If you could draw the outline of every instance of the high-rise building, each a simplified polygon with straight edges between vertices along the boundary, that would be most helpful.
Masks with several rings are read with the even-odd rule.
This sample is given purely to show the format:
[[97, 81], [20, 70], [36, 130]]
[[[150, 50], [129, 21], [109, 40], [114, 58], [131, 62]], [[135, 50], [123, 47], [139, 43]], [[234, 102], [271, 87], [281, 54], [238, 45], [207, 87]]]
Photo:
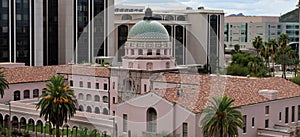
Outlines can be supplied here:
[[17, 62], [24, 63], [31, 66], [38, 66], [43, 65], [43, 48], [43, 35], [41, 35], [43, 30], [42, 28], [43, 24], [43, 15], [41, 11], [43, 5], [42, 0], [0, 0], [0, 36], [0, 62]]

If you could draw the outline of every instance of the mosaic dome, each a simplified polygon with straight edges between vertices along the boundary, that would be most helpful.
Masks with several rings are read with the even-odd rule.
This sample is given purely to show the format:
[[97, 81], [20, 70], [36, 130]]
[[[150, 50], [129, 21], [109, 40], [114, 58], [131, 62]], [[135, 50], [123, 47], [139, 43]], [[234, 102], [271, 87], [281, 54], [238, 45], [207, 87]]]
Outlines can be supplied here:
[[169, 41], [169, 35], [167, 31], [164, 26], [160, 23], [156, 21], [150, 20], [142, 20], [134, 25], [131, 29], [128, 34], [128, 41]]

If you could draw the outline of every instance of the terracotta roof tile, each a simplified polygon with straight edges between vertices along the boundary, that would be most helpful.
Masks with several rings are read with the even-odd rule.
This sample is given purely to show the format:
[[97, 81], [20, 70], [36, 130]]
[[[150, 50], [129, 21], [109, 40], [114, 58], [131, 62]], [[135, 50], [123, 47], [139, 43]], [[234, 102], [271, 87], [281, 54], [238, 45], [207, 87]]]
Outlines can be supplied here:
[[197, 75], [183, 74], [179, 74], [167, 73], [162, 75], [154, 81], [160, 82], [164, 82], [181, 84], [181, 88], [183, 91], [180, 97], [178, 97], [177, 92], [180, 87], [159, 90], [153, 91], [155, 93], [163, 97], [171, 102], [174, 102], [182, 106], [195, 113], [199, 113], [206, 106], [209, 99], [214, 96], [219, 95], [225, 95], [231, 98], [235, 99], [234, 106], [240, 106], [249, 105], [258, 103], [270, 101], [271, 100], [260, 95], [259, 95], [258, 91], [263, 90], [278, 90], [278, 95], [277, 99], [283, 99], [296, 97], [300, 96], [300, 86], [288, 81], [281, 78], [247, 78], [243, 77], [221, 76]]
[[22, 67], [8, 68], [4, 68], [4, 73], [5, 77], [10, 84], [21, 83], [35, 82], [48, 81], [50, 77], [59, 74], [69, 74], [86, 75], [90, 76], [109, 77], [110, 75], [110, 71], [108, 68], [79, 65], [61, 65], [57, 66], [51, 66], [31, 67]]

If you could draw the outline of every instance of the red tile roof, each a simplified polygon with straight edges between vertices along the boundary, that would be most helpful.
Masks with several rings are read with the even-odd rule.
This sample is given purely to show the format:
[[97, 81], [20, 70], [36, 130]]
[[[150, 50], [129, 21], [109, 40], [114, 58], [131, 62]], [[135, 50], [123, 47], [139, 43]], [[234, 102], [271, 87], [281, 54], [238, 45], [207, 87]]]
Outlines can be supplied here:
[[102, 67], [89, 66], [81, 65], [67, 65], [63, 67], [61, 67], [58, 69], [58, 73], [63, 74], [69, 74], [84, 75], [89, 76], [106, 77], [110, 77], [110, 70], [108, 68]]
[[68, 74], [83, 75], [94, 76], [105, 77], [109, 77], [110, 75], [110, 71], [108, 68], [79, 65], [61, 65], [57, 66], [51, 66], [31, 67], [22, 67], [8, 68], [4, 68], [4, 73], [5, 77], [10, 84], [36, 82], [48, 81], [50, 77], [59, 74]]
[[235, 99], [234, 106], [241, 106], [248, 105], [270, 101], [271, 100], [260, 95], [259, 95], [258, 91], [263, 90], [278, 90], [278, 95], [277, 99], [283, 99], [296, 97], [300, 96], [300, 86], [281, 78], [247, 78], [243, 77], [223, 76], [196, 75], [186, 74], [179, 74], [165, 73], [155, 80], [156, 82], [181, 83], [183, 91], [179, 98], [177, 94], [178, 88], [169, 88], [165, 90], [161, 90], [153, 91], [157, 94], [163, 97], [171, 102], [174, 102], [182, 106], [195, 113], [199, 113], [206, 106], [209, 99], [214, 96], [218, 95], [220, 96], [225, 95], [231, 98]]

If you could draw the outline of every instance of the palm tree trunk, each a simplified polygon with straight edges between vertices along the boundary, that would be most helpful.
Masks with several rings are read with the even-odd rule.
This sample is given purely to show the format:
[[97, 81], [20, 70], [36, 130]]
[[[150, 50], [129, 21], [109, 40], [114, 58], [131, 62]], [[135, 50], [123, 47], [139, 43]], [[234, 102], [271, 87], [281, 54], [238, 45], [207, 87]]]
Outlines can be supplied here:
[[286, 79], [286, 66], [287, 65], [283, 64], [283, 78]]
[[273, 68], [273, 77], [275, 77], [275, 66], [274, 53], [273, 54], [272, 60]]
[[56, 137], [60, 137], [60, 131], [58, 123], [56, 126]]
[[295, 77], [297, 77], [297, 66], [299, 65], [295, 65], [295, 69], [294, 67], [295, 73], [294, 71], [295, 75], [294, 73]]

